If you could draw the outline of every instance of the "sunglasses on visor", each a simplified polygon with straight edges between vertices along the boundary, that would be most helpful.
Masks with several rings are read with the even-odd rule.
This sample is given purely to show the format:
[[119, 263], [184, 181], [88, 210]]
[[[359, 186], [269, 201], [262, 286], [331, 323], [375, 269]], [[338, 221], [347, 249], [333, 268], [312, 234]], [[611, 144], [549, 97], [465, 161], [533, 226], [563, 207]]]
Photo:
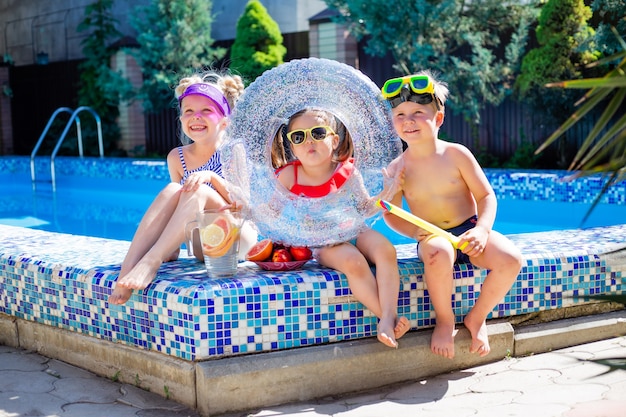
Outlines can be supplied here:
[[307, 135], [309, 132], [313, 140], [317, 141], [321, 141], [325, 139], [329, 134], [334, 134], [334, 131], [328, 126], [315, 126], [308, 129], [299, 129], [288, 132], [286, 135], [287, 138], [292, 144], [297, 145], [303, 144], [306, 140]]

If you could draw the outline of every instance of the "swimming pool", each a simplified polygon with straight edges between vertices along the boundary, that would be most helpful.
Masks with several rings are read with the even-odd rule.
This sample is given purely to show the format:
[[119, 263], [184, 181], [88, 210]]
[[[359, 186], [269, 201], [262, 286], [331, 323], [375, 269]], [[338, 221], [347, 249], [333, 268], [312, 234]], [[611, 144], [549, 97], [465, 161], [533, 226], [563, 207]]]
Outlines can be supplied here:
[[[205, 360], [320, 345], [375, 336], [377, 318], [353, 298], [345, 275], [311, 261], [300, 270], [277, 273], [262, 271], [252, 262], [241, 263], [236, 277], [218, 280], [208, 278], [203, 264], [189, 257], [161, 265], [155, 280], [143, 291], [136, 291], [125, 305], [109, 305], [107, 299], [116, 284], [130, 242], [48, 232], [0, 224], [0, 312], [23, 345], [57, 352], [61, 359], [78, 366], [93, 365], [92, 357], [84, 355], [86, 346], [111, 358], [119, 358], [119, 346], [141, 349], [136, 355], [119, 362], [112, 360], [103, 375], [111, 375], [124, 368], [130, 384], [133, 375], [160, 370], [168, 375], [146, 386], [156, 391], [171, 382], [171, 373], [158, 366], [148, 368], [132, 358], [145, 356], [144, 349], [199, 364], [206, 363], [210, 368], [191, 368], [190, 378], [210, 374], [215, 362]], [[510, 291], [492, 313], [492, 319], [563, 308], [588, 303], [587, 294], [621, 294], [624, 271], [622, 258], [626, 237], [626, 224], [597, 228], [511, 235], [511, 239], [520, 249], [524, 258], [522, 270]], [[153, 180], [159, 187], [168, 180], [164, 163], [124, 160], [74, 160], [57, 162], [59, 190], [66, 190], [73, 181], [83, 184], [77, 194], [87, 201], [92, 199], [100, 212], [109, 212], [127, 203], [130, 194], [152, 194], [146, 188]], [[597, 185], [593, 180], [564, 185], [546, 173], [490, 172], [489, 176], [503, 199], [526, 199], [530, 196], [558, 201], [573, 201], [581, 197], [593, 199]], [[397, 246], [400, 281], [398, 312], [407, 317], [415, 329], [431, 328], [435, 320], [423, 278], [423, 264], [416, 256], [413, 244]], [[473, 304], [488, 271], [466, 264], [455, 266], [452, 300], [456, 320], [459, 324]], [[16, 187], [23, 194], [31, 194], [28, 159], [0, 159], [1, 187], [0, 208], [4, 207], [5, 190]], [[607, 195], [607, 204], [624, 205], [624, 187]], [[61, 209], [76, 218], [84, 211], [71, 204]], [[131, 192], [126, 179], [132, 177], [132, 183], [147, 182]], [[68, 343], [45, 343], [51, 339], [68, 337]], [[68, 192], [58, 193], [56, 202], [66, 201]], [[95, 338], [94, 345], [84, 344], [83, 336]], [[26, 327], [27, 331], [20, 331], [25, 322], [32, 322], [38, 327]], [[72, 336], [80, 332], [80, 344]], [[47, 192], [43, 184], [37, 192]]]
[[[626, 205], [604, 204], [598, 205], [581, 227], [581, 223], [591, 204], [587, 203], [566, 202], [535, 200], [527, 200], [500, 198], [498, 202], [498, 211], [494, 229], [504, 234], [514, 234], [596, 227], [622, 224], [626, 223]], [[390, 237], [394, 244], [412, 243], [413, 240], [399, 236], [392, 231], [380, 220], [375, 223], [373, 228]]]
[[[157, 193], [167, 182], [169, 177], [164, 161], [136, 160], [121, 158], [60, 158], [56, 161], [57, 191], [52, 193], [51, 185], [46, 179], [50, 177], [49, 166], [45, 158], [37, 161], [37, 181], [33, 190], [27, 157], [1, 157], [0, 165], [0, 224], [25, 227], [49, 231], [130, 241], [142, 216]], [[602, 184], [601, 178], [595, 177], [569, 182], [561, 181], [569, 173], [554, 171], [539, 171], [517, 172], [502, 170], [485, 170], [498, 195], [499, 205], [495, 229], [505, 234], [511, 234], [626, 224], [626, 185], [622, 184], [610, 190], [585, 223], [580, 224]], [[372, 226], [386, 235], [396, 244], [407, 243], [412, 241], [393, 233], [380, 218]]]

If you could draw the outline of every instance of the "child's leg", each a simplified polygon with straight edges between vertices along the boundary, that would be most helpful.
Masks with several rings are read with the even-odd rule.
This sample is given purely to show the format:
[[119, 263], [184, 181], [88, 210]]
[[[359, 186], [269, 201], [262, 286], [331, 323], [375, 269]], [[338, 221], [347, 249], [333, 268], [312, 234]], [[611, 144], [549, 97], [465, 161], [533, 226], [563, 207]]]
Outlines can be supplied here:
[[181, 192], [176, 208], [166, 224], [161, 234], [145, 254], [127, 274], [118, 278], [117, 287], [124, 287], [130, 289], [142, 289], [148, 286], [155, 276], [162, 263], [178, 248], [185, 239], [184, 232], [185, 225], [196, 218], [196, 213], [205, 208], [222, 206], [225, 202], [216, 191], [204, 186], [193, 192]]
[[375, 265], [376, 271], [376, 280], [380, 312], [373, 311], [380, 320], [378, 327], [379, 337], [385, 337], [392, 341], [401, 338], [410, 328], [410, 322], [404, 317], [397, 317], [400, 280], [397, 262], [397, 254], [394, 246], [380, 233], [373, 230], [367, 230], [359, 235], [357, 239], [357, 247], [370, 263]]
[[[170, 183], [159, 193], [144, 215], [135, 233], [129, 249], [121, 266], [119, 277], [124, 277], [135, 266], [154, 244], [162, 233], [175, 210], [178, 203], [181, 186], [176, 183]], [[116, 285], [108, 300], [111, 304], [123, 304], [131, 297], [132, 289]]]
[[454, 355], [455, 315], [452, 309], [451, 298], [453, 288], [452, 271], [455, 258], [454, 249], [448, 241], [440, 237], [432, 236], [419, 243], [419, 256], [424, 264], [424, 278], [432, 306], [435, 311], [436, 323], [431, 342], [431, 352], [452, 359]]
[[520, 271], [522, 263], [521, 254], [511, 241], [501, 234], [495, 231], [491, 231], [486, 247], [481, 255], [471, 258], [472, 264], [490, 271], [481, 287], [480, 295], [474, 306], [464, 319], [464, 323], [472, 335], [471, 353], [477, 353], [481, 356], [485, 356], [490, 352], [490, 348], [487, 335], [486, 318], [496, 305], [501, 301], [511, 288]]
[[[319, 263], [327, 267], [338, 270], [346, 275], [351, 291], [357, 300], [376, 315], [380, 318], [381, 310], [379, 301], [377, 284], [367, 261], [363, 255], [354, 245], [347, 243], [323, 248], [317, 251], [316, 256]], [[387, 345], [391, 347], [396, 347], [395, 340], [389, 340], [383, 337], [379, 333], [379, 340]]]

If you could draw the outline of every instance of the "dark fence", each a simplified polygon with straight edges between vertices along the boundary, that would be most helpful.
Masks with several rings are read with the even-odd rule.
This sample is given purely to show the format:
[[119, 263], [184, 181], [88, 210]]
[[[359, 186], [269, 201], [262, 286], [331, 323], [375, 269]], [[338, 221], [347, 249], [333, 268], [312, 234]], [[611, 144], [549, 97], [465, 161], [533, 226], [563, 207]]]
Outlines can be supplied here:
[[146, 135], [146, 152], [148, 156], [155, 156], [157, 155], [164, 156], [173, 148], [180, 145], [179, 130], [179, 122], [177, 109], [166, 109], [158, 113], [146, 113], [145, 117]]
[[[156, 114], [146, 114], [146, 135], [147, 139], [146, 148], [147, 155], [165, 155], [172, 148], [180, 145], [180, 134], [178, 122], [178, 115], [175, 109], [168, 109]], [[309, 57], [309, 45], [308, 32], [298, 32], [298, 33], [283, 34], [283, 44], [287, 50], [285, 61]], [[216, 68], [227, 68], [230, 60], [228, 53], [221, 61], [216, 64]], [[226, 48], [229, 51], [233, 43], [232, 40], [215, 42], [215, 46]]]
[[[457, 115], [448, 110], [439, 134], [444, 139], [464, 144], [475, 153], [487, 153], [502, 161], [509, 159], [521, 145], [531, 146], [536, 149], [556, 130], [557, 124], [547, 124], [541, 115], [519, 102], [510, 99], [497, 106], [487, 106], [481, 112], [481, 123], [477, 125], [467, 122], [462, 115]], [[178, 121], [178, 115], [175, 109], [167, 109], [160, 113], [146, 115], [146, 127], [147, 139], [146, 150], [149, 155], [164, 155], [171, 149], [180, 144]], [[571, 158], [574, 148], [578, 148], [589, 132], [596, 120], [592, 117], [586, 117], [575, 125], [568, 133], [568, 154], [558, 156], [559, 160]], [[554, 149], [551, 153], [564, 153], [565, 149]], [[557, 158], [553, 154], [550, 158]]]
[[[14, 96], [11, 101], [14, 148], [16, 154], [29, 155], [51, 115], [59, 107], [76, 108], [77, 83], [79, 78], [78, 65], [80, 61], [68, 61], [43, 65], [38, 65], [14, 67], [10, 68], [10, 81]], [[481, 113], [481, 125], [475, 126], [465, 121], [462, 116], [448, 112], [440, 133], [444, 138], [464, 144], [474, 152], [485, 152], [496, 156], [501, 160], [507, 160], [524, 142], [537, 147], [559, 126], [543, 123], [540, 114], [513, 100], [507, 100], [499, 106], [487, 106]], [[146, 114], [145, 125], [147, 141], [146, 152], [149, 156], [165, 156], [170, 149], [180, 144], [177, 109], [168, 109], [158, 114]], [[394, 74], [391, 69], [391, 63], [387, 58], [361, 59], [362, 70], [378, 85]], [[571, 160], [571, 155], [580, 145], [596, 121], [593, 117], [586, 117], [580, 121], [568, 133], [567, 146], [570, 154], [554, 156], [562, 160]], [[54, 147], [53, 139], [46, 147]], [[563, 148], [555, 151], [563, 153]]]
[[[536, 150], [560, 125], [555, 121], [546, 120], [545, 115], [538, 112], [527, 105], [510, 98], [497, 106], [487, 105], [480, 113], [480, 124], [476, 125], [465, 120], [462, 115], [447, 112], [439, 134], [442, 138], [464, 144], [475, 153], [481, 153], [485, 152], [497, 158], [501, 161], [506, 161], [522, 146], [531, 147]], [[569, 129], [564, 137], [566, 142], [559, 141], [544, 152], [547, 163], [549, 168], [566, 168], [576, 151], [581, 145], [597, 121], [599, 115], [590, 113]]]
[[525, 105], [513, 100], [507, 100], [498, 106], [487, 105], [480, 113], [481, 124], [476, 125], [466, 121], [462, 115], [458, 115], [448, 111], [441, 129], [441, 134], [444, 138], [464, 144], [475, 152], [482, 150], [487, 150], [496, 156], [507, 157], [514, 153], [520, 144], [525, 141], [534, 144], [539, 144], [549, 136], [556, 126], [548, 126], [542, 123], [539, 116]]
[[[508, 98], [498, 106], [488, 105], [480, 111], [480, 124], [468, 123], [462, 115], [447, 111], [444, 122], [440, 130], [440, 137], [445, 139], [463, 144], [475, 153], [487, 153], [501, 161], [505, 161], [513, 155], [521, 145], [537, 148], [558, 128], [558, 124], [546, 120], [544, 116], [528, 106], [512, 98]], [[576, 149], [579, 148], [597, 120], [597, 115], [587, 115], [567, 132], [567, 145], [552, 146], [549, 151], [552, 153], [545, 158], [558, 159], [562, 162], [553, 161], [552, 168], [558, 165], [562, 168], [571, 160]], [[369, 77], [376, 85], [382, 86], [386, 79], [402, 75], [393, 69], [394, 59], [390, 53], [383, 57], [372, 57], [364, 52], [365, 40], [359, 43], [359, 64], [361, 71]]]
[[[78, 61], [66, 61], [52, 63], [45, 65], [33, 65], [14, 67], [10, 67], [9, 72], [10, 84], [13, 94], [11, 101], [13, 138], [14, 142], [13, 148], [15, 153], [21, 155], [26, 155], [31, 153], [52, 114], [60, 107], [67, 107], [73, 109], [77, 108], [77, 94], [79, 78]], [[59, 136], [47, 138], [41, 149], [53, 149]], [[69, 114], [63, 114], [58, 116], [63, 126], [69, 119]]]

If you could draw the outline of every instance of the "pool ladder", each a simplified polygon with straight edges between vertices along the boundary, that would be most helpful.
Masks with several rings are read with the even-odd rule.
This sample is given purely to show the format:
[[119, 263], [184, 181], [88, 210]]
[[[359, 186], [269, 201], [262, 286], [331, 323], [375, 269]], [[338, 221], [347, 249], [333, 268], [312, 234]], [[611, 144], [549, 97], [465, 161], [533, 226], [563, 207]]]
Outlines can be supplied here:
[[31, 176], [33, 191], [36, 187], [35, 178], [35, 157], [47, 133], [55, 119], [62, 112], [70, 113], [71, 115], [51, 155], [50, 164], [51, 174], [52, 190], [56, 191], [55, 167], [54, 162], [61, 145], [67, 134], [74, 120], [76, 124], [79, 156], [83, 158], [83, 152], [82, 133], [80, 121], [78, 114], [86, 110], [93, 115], [97, 124], [98, 141], [100, 158], [104, 158], [101, 122], [99, 115], [91, 108], [86, 106], [82, 106], [73, 111], [67, 107], [60, 107], [53, 113], [32, 152], [30, 162]]

